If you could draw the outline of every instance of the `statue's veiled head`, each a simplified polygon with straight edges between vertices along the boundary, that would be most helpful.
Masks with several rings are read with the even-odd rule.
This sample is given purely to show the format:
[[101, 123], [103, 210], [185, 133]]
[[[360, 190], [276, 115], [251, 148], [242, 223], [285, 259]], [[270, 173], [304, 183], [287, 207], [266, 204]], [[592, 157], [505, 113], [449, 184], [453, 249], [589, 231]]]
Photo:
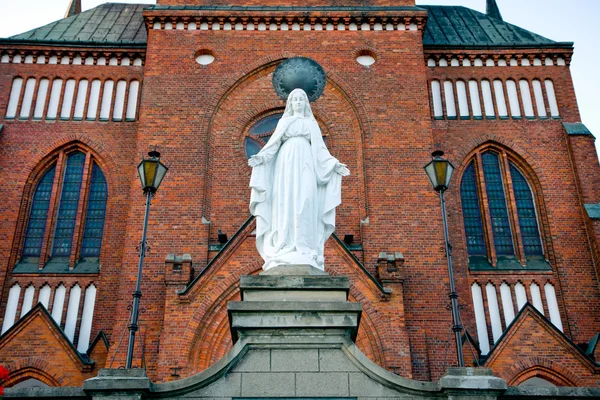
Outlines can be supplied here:
[[309, 99], [306, 93], [303, 89], [297, 88], [292, 91], [288, 96], [285, 110], [284, 117], [298, 116], [310, 118], [314, 118], [310, 105]]

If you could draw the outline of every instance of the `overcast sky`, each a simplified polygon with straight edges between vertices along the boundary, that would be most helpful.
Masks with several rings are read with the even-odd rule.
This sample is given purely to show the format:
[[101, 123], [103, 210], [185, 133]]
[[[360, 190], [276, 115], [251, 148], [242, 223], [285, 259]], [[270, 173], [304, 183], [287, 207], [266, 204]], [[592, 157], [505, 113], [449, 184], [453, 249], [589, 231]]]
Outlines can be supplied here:
[[[598, 137], [600, 137], [600, 80], [597, 73], [600, 68], [600, 0], [497, 0], [501, 12], [504, 20], [556, 41], [570, 41], [575, 43], [575, 53], [572, 61], [571, 68], [583, 123]], [[0, 0], [0, 37], [8, 37], [50, 23], [63, 17], [71, 0]], [[417, 0], [417, 4], [462, 5], [485, 13], [486, 0]], [[105, 2], [101, 0], [82, 0], [83, 9], [87, 10]], [[155, 1], [117, 0], [111, 2], [136, 3], [155, 3]], [[600, 139], [596, 147], [600, 149]]]

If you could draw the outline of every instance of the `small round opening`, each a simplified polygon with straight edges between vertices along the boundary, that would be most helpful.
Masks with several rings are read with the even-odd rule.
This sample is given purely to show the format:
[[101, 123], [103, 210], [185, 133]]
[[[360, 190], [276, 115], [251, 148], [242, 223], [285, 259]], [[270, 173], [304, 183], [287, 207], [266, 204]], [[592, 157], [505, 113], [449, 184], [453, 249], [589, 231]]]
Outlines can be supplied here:
[[213, 54], [208, 50], [201, 50], [196, 53], [195, 58], [196, 62], [201, 65], [208, 65], [214, 62], [215, 58]]
[[358, 53], [357, 58], [356, 56], [356, 61], [361, 65], [368, 67], [372, 65], [376, 62], [376, 59], [375, 54], [370, 51], [365, 50]]

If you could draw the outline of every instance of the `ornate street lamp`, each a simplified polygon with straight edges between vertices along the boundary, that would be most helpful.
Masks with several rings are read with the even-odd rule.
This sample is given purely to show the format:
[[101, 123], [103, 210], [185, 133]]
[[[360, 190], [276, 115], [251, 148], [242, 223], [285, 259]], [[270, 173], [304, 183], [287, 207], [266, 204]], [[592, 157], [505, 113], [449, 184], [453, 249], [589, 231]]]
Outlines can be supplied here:
[[453, 323], [452, 329], [455, 335], [456, 346], [458, 362], [459, 367], [464, 367], [464, 361], [462, 347], [461, 333], [463, 328], [460, 322], [460, 318], [458, 302], [458, 295], [455, 289], [451, 252], [452, 248], [449, 241], [444, 193], [449, 187], [449, 183], [454, 170], [454, 166], [447, 159], [443, 159], [444, 152], [439, 150], [432, 153], [432, 161], [424, 167], [426, 173], [430, 180], [434, 190], [439, 192], [442, 211], [444, 235], [450, 285], [450, 290], [449, 297], [451, 300]]
[[135, 339], [135, 334], [138, 329], [138, 318], [140, 298], [142, 297], [141, 288], [142, 270], [147, 247], [146, 240], [151, 199], [155, 194], [168, 170], [166, 166], [160, 162], [160, 154], [156, 149], [148, 153], [149, 158], [143, 159], [137, 167], [139, 176], [142, 184], [143, 191], [146, 196], [146, 204], [143, 229], [142, 238], [140, 245], [140, 253], [136, 289], [133, 293], [133, 305], [131, 315], [131, 322], [128, 327], [130, 332], [126, 364], [126, 368], [131, 368], [132, 363]]

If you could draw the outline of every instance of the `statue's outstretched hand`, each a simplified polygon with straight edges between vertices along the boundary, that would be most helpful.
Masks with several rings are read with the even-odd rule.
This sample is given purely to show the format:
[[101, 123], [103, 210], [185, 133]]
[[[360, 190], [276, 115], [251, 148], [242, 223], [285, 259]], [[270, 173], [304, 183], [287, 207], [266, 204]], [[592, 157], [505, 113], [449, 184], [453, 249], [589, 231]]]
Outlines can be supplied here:
[[346, 165], [342, 163], [338, 163], [334, 169], [336, 173], [340, 174], [342, 176], [349, 176], [350, 174], [350, 172]]
[[248, 161], [248, 165], [251, 167], [255, 167], [261, 164], [261, 162], [260, 158], [256, 157], [257, 156], [252, 156]]

